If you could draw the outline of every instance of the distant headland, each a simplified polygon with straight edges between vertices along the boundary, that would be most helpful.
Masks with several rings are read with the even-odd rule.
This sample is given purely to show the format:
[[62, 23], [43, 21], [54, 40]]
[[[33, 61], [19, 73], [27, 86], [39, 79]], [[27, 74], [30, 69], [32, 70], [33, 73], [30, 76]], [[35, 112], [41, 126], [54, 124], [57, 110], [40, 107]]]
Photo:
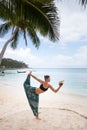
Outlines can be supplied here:
[[18, 68], [28, 68], [28, 65], [25, 63], [21, 61], [14, 60], [9, 58], [3, 58], [2, 61], [1, 66], [0, 64], [0, 68], [6, 69], [10, 69], [11, 68], [13, 69]]

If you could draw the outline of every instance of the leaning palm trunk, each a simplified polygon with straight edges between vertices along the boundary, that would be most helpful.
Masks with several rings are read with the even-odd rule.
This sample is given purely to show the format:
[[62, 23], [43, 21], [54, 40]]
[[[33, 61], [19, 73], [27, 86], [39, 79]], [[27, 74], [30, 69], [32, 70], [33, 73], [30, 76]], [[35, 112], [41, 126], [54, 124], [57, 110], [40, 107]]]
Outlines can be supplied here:
[[9, 38], [6, 43], [4, 45], [1, 51], [0, 56], [0, 65], [2, 61], [2, 59], [7, 48], [8, 44], [10, 44], [11, 40], [12, 42], [14, 38], [17, 31], [18, 31], [18, 27], [17, 26], [13, 33], [11, 37], [10, 36], [10, 40]]

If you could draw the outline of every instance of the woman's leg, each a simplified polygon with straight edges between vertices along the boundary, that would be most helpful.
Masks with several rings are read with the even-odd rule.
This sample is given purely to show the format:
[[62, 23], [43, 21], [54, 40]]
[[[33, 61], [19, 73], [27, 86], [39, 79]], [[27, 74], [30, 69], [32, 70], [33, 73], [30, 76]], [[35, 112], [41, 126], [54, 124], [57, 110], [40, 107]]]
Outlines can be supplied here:
[[39, 96], [36, 92], [36, 87], [31, 87], [30, 82], [30, 75], [28, 75], [24, 83], [25, 92], [30, 106], [32, 110], [34, 115], [36, 118], [37, 119], [39, 119], [38, 114], [39, 98]]
[[31, 87], [30, 84], [30, 75], [28, 75], [24, 83], [24, 87], [27, 88], [27, 87], [30, 88]]
[[30, 92], [30, 97], [28, 94], [29, 98], [29, 103], [34, 115], [34, 116], [38, 117], [38, 113], [39, 101], [39, 96], [36, 92], [36, 87], [31, 87]]

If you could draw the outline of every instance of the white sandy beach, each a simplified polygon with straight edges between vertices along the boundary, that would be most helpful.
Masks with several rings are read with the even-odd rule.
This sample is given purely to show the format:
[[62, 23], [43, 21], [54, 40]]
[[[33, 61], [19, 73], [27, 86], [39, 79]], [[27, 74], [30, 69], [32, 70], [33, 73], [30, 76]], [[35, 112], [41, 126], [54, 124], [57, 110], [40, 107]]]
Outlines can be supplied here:
[[16, 90], [14, 87], [3, 85], [5, 86], [0, 86], [0, 130], [87, 130], [87, 97], [84, 97], [72, 95], [62, 94], [61, 92], [57, 93], [56, 94], [49, 91], [41, 95], [40, 96], [40, 103], [39, 107], [40, 117], [42, 120], [39, 121], [35, 119], [34, 118], [33, 114], [28, 104], [28, 102], [24, 92], [23, 87], [21, 92]]

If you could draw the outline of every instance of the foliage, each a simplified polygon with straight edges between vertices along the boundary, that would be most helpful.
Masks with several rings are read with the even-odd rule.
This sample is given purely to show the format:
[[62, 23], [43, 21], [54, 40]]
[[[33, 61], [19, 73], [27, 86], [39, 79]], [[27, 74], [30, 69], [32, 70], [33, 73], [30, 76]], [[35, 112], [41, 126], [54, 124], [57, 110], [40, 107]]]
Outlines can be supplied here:
[[43, 36], [48, 36], [50, 40], [55, 41], [59, 39], [59, 30], [58, 32], [59, 24], [59, 19], [56, 7], [54, 3], [54, 0], [46, 0], [48, 1], [42, 0], [42, 2], [39, 0], [1, 0], [0, 3], [0, 18], [5, 21], [3, 25], [2, 23], [0, 26], [0, 35], [3, 36], [11, 29], [13, 34], [16, 27], [18, 28], [18, 29], [12, 42], [11, 45], [14, 49], [17, 47], [18, 37], [19, 39], [19, 35], [23, 34], [25, 41], [25, 42], [27, 46], [27, 42], [26, 33], [31, 38], [35, 47], [39, 47], [40, 43], [39, 38], [37, 34], [38, 30]]
[[23, 62], [22, 62], [15, 60], [7, 58], [3, 58], [2, 61], [1, 66], [5, 66], [7, 68], [28, 68], [28, 66]]

